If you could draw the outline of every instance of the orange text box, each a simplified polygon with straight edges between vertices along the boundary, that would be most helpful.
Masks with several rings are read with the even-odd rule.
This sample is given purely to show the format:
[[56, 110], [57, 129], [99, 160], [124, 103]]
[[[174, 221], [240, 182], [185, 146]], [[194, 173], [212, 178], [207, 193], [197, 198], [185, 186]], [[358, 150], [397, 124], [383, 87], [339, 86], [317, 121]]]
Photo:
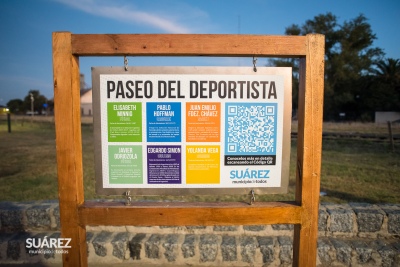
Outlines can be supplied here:
[[220, 103], [189, 102], [186, 102], [186, 142], [220, 142], [221, 124], [221, 107]]

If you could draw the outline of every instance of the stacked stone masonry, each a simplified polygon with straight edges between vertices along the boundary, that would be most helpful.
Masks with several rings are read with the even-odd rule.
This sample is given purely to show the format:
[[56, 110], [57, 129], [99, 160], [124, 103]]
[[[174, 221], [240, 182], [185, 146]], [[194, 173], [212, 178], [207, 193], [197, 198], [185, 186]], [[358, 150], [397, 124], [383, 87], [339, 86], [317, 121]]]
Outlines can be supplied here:
[[[119, 227], [107, 226], [87, 227], [87, 241], [88, 261], [93, 264], [100, 263], [116, 267], [120, 263], [142, 264], [164, 266], [291, 266], [293, 255], [293, 225], [252, 225], [248, 226], [209, 226], [143, 227], [127, 226]], [[385, 204], [377, 205], [362, 203], [338, 204], [322, 203], [319, 210], [319, 236], [317, 250], [317, 266], [400, 266], [400, 204]], [[60, 237], [59, 209], [57, 201], [44, 201], [42, 202], [0, 202], [0, 264], [27, 263], [41, 262], [46, 263], [61, 263], [63, 250], [27, 248], [27, 240], [35, 245], [46, 240], [56, 239]]]

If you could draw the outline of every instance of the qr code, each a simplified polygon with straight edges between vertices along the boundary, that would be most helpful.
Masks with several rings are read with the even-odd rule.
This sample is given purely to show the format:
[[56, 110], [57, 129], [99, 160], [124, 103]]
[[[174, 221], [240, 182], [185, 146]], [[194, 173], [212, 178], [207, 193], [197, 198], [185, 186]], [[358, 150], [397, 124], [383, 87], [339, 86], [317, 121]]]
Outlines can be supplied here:
[[226, 135], [227, 151], [229, 153], [245, 153], [250, 154], [254, 153], [269, 154], [275, 154], [276, 130], [276, 108], [275, 104], [238, 104], [236, 105], [227, 105]]

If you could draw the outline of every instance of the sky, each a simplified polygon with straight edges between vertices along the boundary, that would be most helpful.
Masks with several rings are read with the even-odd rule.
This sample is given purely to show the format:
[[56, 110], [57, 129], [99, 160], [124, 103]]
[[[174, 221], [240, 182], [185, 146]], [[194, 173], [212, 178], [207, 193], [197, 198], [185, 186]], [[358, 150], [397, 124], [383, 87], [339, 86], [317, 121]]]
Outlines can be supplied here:
[[[400, 1], [396, 0], [237, 0], [85, 0], [0, 0], [0, 105], [5, 106], [10, 99], [23, 99], [30, 90], [36, 90], [49, 99], [53, 98], [52, 73], [52, 32], [67, 31], [76, 34], [130, 33], [135, 34], [158, 33], [231, 34], [284, 35], [285, 28], [293, 24], [302, 25], [305, 21], [318, 15], [330, 12], [338, 17], [339, 24], [349, 21], [362, 14], [366, 17], [376, 37], [373, 46], [383, 49], [386, 58], [400, 59]], [[247, 66], [252, 67], [252, 58], [229, 58], [191, 57], [185, 58], [163, 57], [128, 57], [128, 66]], [[80, 57], [80, 71], [84, 74], [87, 86], [91, 88], [91, 66], [124, 66], [124, 57]], [[267, 65], [267, 58], [258, 58], [257, 66]]]

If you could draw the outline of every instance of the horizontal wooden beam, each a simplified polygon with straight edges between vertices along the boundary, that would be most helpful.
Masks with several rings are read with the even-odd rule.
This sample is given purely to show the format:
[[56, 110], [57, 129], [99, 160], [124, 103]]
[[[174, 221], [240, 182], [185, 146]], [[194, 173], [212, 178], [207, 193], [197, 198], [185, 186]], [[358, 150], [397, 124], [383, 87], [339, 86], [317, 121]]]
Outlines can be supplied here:
[[180, 56], [249, 56], [282, 57], [302, 57], [306, 55], [306, 36], [284, 36], [238, 35], [208, 34], [189, 34], [185, 35], [177, 34], [72, 34], [72, 53], [77, 56]]
[[201, 225], [246, 225], [269, 224], [301, 224], [301, 207], [291, 202], [262, 202], [251, 205], [244, 203], [235, 202], [203, 203], [186, 203], [182, 202], [154, 203], [138, 202], [126, 207], [123, 203], [107, 202], [87, 202], [79, 207], [80, 220], [79, 224], [84, 225], [108, 225], [121, 226], [125, 225], [146, 226], [171, 226], [182, 225], [186, 226]]

